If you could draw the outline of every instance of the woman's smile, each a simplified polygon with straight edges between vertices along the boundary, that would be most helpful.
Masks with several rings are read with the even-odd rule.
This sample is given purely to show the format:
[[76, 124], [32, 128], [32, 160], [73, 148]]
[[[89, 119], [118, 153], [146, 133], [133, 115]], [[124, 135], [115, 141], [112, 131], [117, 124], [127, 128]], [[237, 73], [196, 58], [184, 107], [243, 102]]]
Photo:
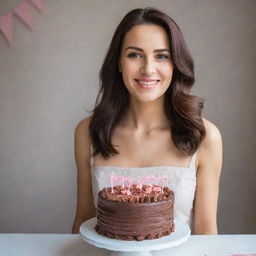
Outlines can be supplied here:
[[138, 86], [144, 89], [151, 89], [155, 87], [159, 82], [161, 80], [155, 79], [148, 79], [142, 78], [144, 79], [134, 79], [137, 83]]

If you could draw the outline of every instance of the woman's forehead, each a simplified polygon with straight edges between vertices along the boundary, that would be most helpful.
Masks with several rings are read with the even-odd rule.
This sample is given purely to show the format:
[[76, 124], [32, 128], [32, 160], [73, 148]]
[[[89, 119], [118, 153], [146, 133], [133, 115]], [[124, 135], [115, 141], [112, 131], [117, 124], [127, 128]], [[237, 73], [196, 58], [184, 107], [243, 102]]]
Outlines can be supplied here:
[[134, 46], [142, 49], [146, 48], [147, 49], [160, 49], [165, 48], [169, 49], [170, 44], [169, 43], [169, 39], [167, 34], [165, 30], [161, 26], [150, 24], [144, 24], [140, 25], [137, 25], [131, 28], [126, 34], [124, 38], [122, 48], [123, 50], [130, 46]]

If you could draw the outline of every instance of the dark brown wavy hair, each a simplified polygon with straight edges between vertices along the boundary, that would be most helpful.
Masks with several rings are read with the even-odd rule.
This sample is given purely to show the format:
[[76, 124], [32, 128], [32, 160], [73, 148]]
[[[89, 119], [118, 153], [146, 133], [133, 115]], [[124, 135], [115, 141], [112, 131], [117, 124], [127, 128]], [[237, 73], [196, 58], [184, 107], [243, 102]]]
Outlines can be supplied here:
[[164, 106], [166, 115], [171, 124], [172, 138], [174, 143], [180, 152], [186, 155], [191, 155], [195, 152], [205, 136], [205, 128], [201, 117], [201, 113], [203, 106], [203, 101], [197, 97], [190, 95], [190, 90], [194, 82], [194, 67], [193, 60], [186, 45], [181, 30], [174, 20], [164, 13], [154, 8], [147, 8], [143, 9], [139, 8], [133, 10], [126, 14], [118, 26], [114, 34], [102, 66], [100, 72], [100, 89], [93, 112], [90, 124], [90, 133], [94, 150], [93, 155], [100, 153], [105, 159], [118, 153], [111, 141], [113, 131], [129, 107], [129, 93], [124, 84], [121, 74], [118, 69], [118, 65], [123, 39], [126, 33], [134, 26], [144, 24], [151, 24], [158, 25], [164, 28], [168, 35], [171, 49], [171, 56], [174, 67], [172, 80], [170, 85], [165, 94]]

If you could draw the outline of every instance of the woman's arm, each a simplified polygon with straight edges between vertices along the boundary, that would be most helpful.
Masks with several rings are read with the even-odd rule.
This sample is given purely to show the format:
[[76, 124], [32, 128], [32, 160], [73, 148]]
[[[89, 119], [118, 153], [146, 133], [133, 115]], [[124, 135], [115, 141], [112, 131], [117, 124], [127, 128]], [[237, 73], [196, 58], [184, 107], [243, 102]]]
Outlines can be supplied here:
[[77, 203], [76, 214], [72, 229], [72, 233], [79, 233], [79, 228], [82, 223], [86, 220], [95, 216], [95, 208], [93, 203], [93, 199], [91, 183], [90, 168], [90, 158], [91, 154], [90, 149], [91, 141], [90, 143], [89, 126], [90, 118], [86, 118], [79, 123], [76, 128], [75, 133], [75, 157], [77, 169]]
[[222, 141], [220, 133], [217, 127], [210, 122], [204, 119], [204, 122], [206, 130], [206, 136], [199, 148], [197, 158], [198, 162], [197, 177], [197, 185], [195, 198], [194, 213], [194, 230], [195, 234], [218, 234], [217, 221], [217, 208], [218, 204], [219, 184], [221, 170], [222, 164]]

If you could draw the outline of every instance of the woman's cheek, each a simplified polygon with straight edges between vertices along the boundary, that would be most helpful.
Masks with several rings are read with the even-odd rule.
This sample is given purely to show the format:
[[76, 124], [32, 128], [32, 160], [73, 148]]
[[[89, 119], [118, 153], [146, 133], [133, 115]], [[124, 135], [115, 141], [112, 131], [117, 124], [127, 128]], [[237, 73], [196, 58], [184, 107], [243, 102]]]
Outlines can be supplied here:
[[126, 72], [128, 76], [133, 76], [138, 72], [139, 68], [138, 62], [134, 61], [132, 63], [132, 61], [128, 63], [127, 62], [126, 68]]

